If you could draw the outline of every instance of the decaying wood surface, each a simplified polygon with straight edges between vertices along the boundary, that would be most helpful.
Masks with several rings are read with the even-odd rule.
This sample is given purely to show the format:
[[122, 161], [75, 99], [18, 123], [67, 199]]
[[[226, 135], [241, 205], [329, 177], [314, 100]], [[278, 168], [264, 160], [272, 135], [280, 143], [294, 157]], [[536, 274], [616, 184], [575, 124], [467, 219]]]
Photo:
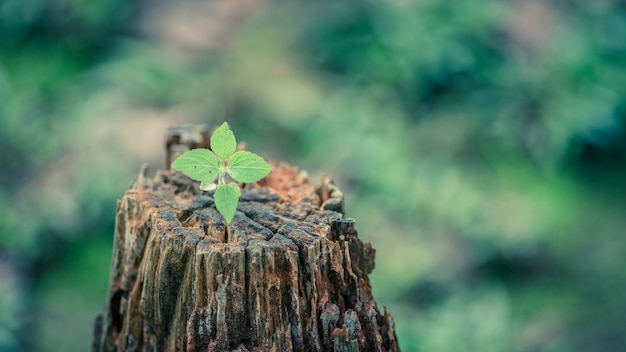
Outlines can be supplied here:
[[306, 175], [287, 165], [274, 166], [270, 175], [258, 183], [244, 185], [238, 211], [229, 226], [215, 208], [211, 194], [198, 190], [198, 183], [177, 172], [160, 170], [153, 179], [140, 174], [133, 186], [118, 203], [110, 284], [106, 311], [96, 319], [92, 351], [398, 351], [393, 319], [386, 309], [381, 314], [372, 295], [368, 275], [374, 268], [374, 250], [370, 244], [360, 241], [352, 219], [343, 219], [343, 195], [328, 179], [317, 190], [310, 187]]

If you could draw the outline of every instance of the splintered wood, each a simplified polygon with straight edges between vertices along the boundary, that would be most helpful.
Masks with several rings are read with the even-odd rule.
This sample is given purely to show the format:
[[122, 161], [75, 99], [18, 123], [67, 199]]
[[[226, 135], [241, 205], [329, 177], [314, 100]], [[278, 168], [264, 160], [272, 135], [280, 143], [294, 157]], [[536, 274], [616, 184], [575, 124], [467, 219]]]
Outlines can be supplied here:
[[96, 320], [92, 351], [399, 351], [392, 316], [385, 310], [380, 312], [373, 297], [368, 276], [373, 269], [375, 251], [370, 244], [360, 241], [352, 219], [343, 219], [343, 199], [340, 191], [326, 179], [318, 189], [311, 188], [305, 175], [282, 163], [259, 184], [248, 184], [243, 187], [238, 211], [229, 226], [215, 208], [211, 194], [198, 190], [198, 183], [175, 171], [160, 171], [151, 179], [141, 174], [133, 186], [118, 203], [112, 266], [107, 308]]

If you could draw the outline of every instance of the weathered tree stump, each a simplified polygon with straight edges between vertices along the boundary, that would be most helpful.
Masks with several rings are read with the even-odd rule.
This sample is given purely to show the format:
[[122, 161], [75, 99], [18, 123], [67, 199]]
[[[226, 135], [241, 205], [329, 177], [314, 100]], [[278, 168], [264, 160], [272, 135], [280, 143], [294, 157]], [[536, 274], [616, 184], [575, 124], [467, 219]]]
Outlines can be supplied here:
[[[369, 243], [360, 242], [352, 219], [343, 219], [343, 195], [328, 179], [316, 190], [309, 185], [306, 175], [283, 163], [258, 183], [244, 185], [237, 213], [229, 226], [214, 207], [212, 194], [198, 190], [198, 183], [177, 172], [160, 170], [151, 180], [142, 173], [131, 188], [118, 203], [110, 284], [106, 311], [96, 319], [92, 351], [385, 351], [399, 351], [392, 317], [386, 310], [381, 314], [372, 295], [368, 275], [374, 269], [374, 250]], [[174, 143], [168, 137], [168, 160]]]

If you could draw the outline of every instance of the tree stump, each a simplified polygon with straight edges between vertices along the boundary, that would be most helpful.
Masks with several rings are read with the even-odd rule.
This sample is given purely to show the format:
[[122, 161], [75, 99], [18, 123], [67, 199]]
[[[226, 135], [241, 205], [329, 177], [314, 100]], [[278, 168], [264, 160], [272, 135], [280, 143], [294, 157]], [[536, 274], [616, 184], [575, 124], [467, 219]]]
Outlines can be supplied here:
[[[212, 193], [199, 191], [198, 183], [175, 171], [160, 171], [151, 179], [142, 172], [131, 188], [118, 203], [111, 274], [106, 311], [96, 318], [92, 351], [389, 351], [399, 351], [392, 317], [386, 310], [381, 314], [372, 295], [368, 274], [373, 270], [375, 251], [370, 244], [360, 241], [352, 219], [343, 219], [343, 195], [327, 178], [316, 190], [310, 186], [306, 175], [285, 164], [280, 164], [261, 182], [244, 185], [237, 213], [229, 226], [214, 207]], [[171, 163], [171, 151], [179, 153], [186, 143], [174, 143], [170, 132], [167, 164]]]

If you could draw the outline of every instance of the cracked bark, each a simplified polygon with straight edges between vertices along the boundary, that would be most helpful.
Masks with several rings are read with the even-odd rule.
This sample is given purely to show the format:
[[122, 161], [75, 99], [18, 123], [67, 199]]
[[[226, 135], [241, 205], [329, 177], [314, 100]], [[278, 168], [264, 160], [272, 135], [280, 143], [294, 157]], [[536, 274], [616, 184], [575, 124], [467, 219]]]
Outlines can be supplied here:
[[92, 351], [399, 351], [392, 316], [385, 310], [380, 312], [372, 294], [368, 276], [374, 267], [375, 248], [359, 239], [352, 219], [343, 219], [343, 194], [327, 179], [315, 190], [309, 185], [306, 175], [282, 163], [259, 183], [244, 185], [237, 213], [229, 226], [215, 209], [211, 193], [200, 192], [197, 183], [177, 172], [161, 170], [151, 179], [142, 172], [131, 188], [118, 203], [111, 274], [106, 310], [96, 318]]

